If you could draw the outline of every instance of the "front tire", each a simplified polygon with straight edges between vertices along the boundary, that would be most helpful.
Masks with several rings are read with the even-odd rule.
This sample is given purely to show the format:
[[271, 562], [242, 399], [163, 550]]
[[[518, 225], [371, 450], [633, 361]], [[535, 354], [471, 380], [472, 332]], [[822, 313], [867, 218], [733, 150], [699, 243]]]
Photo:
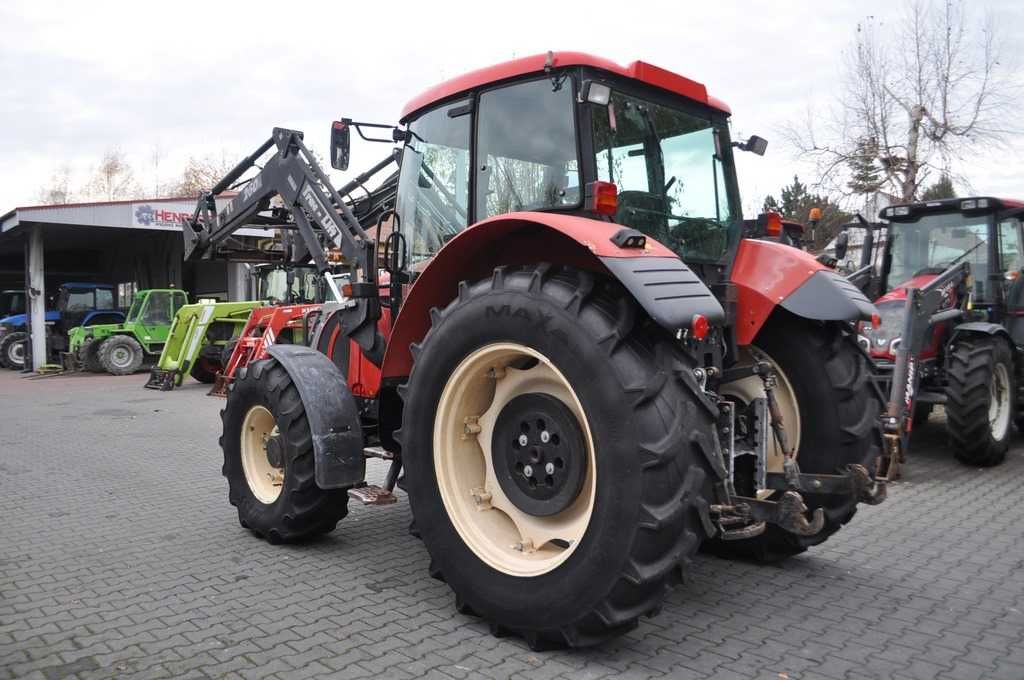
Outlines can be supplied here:
[[[882, 448], [881, 423], [882, 399], [870, 380], [870, 365], [851, 336], [837, 325], [811, 322], [780, 312], [771, 318], [755, 339], [755, 352], [775, 365], [779, 386], [776, 392], [783, 412], [788, 439], [795, 448], [797, 460], [802, 473], [839, 474], [850, 464], [860, 464], [873, 474]], [[858, 500], [850, 496], [823, 496], [804, 492], [802, 496], [809, 509], [823, 508], [826, 520], [824, 528], [815, 536], [798, 536], [769, 523], [763, 534], [755, 538], [733, 541], [713, 540], [708, 543], [708, 550], [720, 556], [774, 562], [805, 551], [809, 547], [822, 543], [853, 518]], [[767, 468], [772, 472], [781, 472], [781, 454], [773, 437]], [[726, 383], [721, 390], [726, 399], [740, 391], [739, 386]], [[755, 387], [753, 396], [764, 396], [759, 378], [754, 377]]]
[[101, 341], [94, 339], [88, 339], [79, 348], [77, 352], [78, 363], [85, 371], [97, 373], [103, 372], [104, 368], [99, 358], [99, 346]]
[[946, 412], [947, 416], [947, 430], [957, 459], [969, 465], [994, 466], [1004, 461], [1012, 432], [1011, 423], [1014, 417], [1014, 403], [1015, 387], [1013, 361], [1009, 346], [1002, 339], [986, 337], [969, 337], [958, 341], [950, 353], [946, 372], [948, 380]]
[[347, 490], [323, 490], [316, 485], [312, 437], [304, 406], [297, 389], [287, 371], [273, 358], [252, 363], [230, 386], [225, 409], [221, 412], [223, 432], [220, 442], [224, 456], [223, 473], [229, 484], [229, 502], [236, 507], [240, 525], [272, 543], [294, 542], [332, 531], [348, 511]]
[[[407, 385], [401, 441], [406, 483], [416, 526], [431, 557], [431, 574], [453, 588], [458, 610], [487, 618], [494, 634], [519, 633], [533, 649], [595, 644], [636, 627], [638, 616], [657, 612], [669, 586], [676, 584], [705, 535], [701, 521], [713, 474], [708, 460], [718, 455], [711, 404], [704, 400], [693, 376], [694, 362], [659, 328], [650, 322], [617, 284], [573, 270], [541, 267], [514, 270], [496, 269], [491, 279], [460, 287], [459, 297], [433, 316], [433, 326], [422, 343]], [[534, 487], [522, 455], [535, 456], [537, 469], [547, 471]], [[573, 477], [573, 465], [585, 467]]]
[[0, 353], [4, 366], [10, 369], [19, 371], [24, 369], [26, 360], [26, 346], [29, 338], [29, 334], [25, 332], [14, 332], [7, 335], [0, 344]]
[[127, 335], [114, 335], [101, 342], [98, 353], [98, 360], [104, 370], [112, 375], [129, 375], [138, 371], [142, 364], [143, 352], [141, 345], [133, 338]]

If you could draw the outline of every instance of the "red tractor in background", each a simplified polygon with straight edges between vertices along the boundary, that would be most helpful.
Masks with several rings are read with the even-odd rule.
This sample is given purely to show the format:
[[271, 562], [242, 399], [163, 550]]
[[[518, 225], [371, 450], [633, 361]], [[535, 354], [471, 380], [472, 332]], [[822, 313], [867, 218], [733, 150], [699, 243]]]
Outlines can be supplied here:
[[864, 254], [864, 276], [852, 275], [864, 289], [870, 285], [882, 295], [876, 300], [880, 323], [861, 322], [859, 340], [888, 382], [890, 396], [886, 420], [887, 438], [903, 438], [902, 450], [915, 424], [923, 424], [935, 404], [944, 405], [947, 417], [947, 429], [956, 457], [966, 463], [985, 466], [998, 464], [1004, 459], [1015, 422], [1020, 416], [1020, 389], [1023, 367], [1019, 347], [1024, 345], [1024, 292], [1021, 220], [1024, 216], [1024, 202], [986, 197], [970, 197], [889, 206], [878, 215], [888, 222], [884, 247]]
[[[641, 61], [624, 66], [584, 54], [561, 51], [498, 64], [435, 86], [406, 105], [398, 127], [339, 120], [332, 126], [331, 165], [347, 168], [351, 129], [388, 128], [401, 156], [394, 208], [378, 216], [393, 225], [380, 247], [321, 169], [298, 132], [281, 129], [203, 196], [184, 231], [186, 258], [205, 258], [279, 195], [290, 214], [278, 226], [295, 232], [322, 273], [335, 250], [348, 276], [340, 301], [318, 315], [308, 346], [274, 344], [231, 383], [223, 419], [224, 472], [241, 525], [272, 542], [295, 541], [332, 530], [346, 514], [349, 497], [366, 501], [400, 486], [407, 491], [416, 529], [430, 556], [430, 573], [453, 588], [458, 610], [487, 618], [495, 634], [520, 633], [533, 648], [592, 645], [633, 628], [639, 616], [658, 612], [668, 587], [679, 582], [701, 544], [726, 555], [778, 559], [824, 541], [852, 518], [858, 502], [880, 503], [886, 487], [874, 476], [882, 451], [881, 399], [851, 324], [871, 319], [876, 310], [859, 290], [800, 250], [775, 242], [744, 238], [732, 148], [758, 150], [757, 139], [731, 142], [728, 107], [694, 81]], [[383, 451], [391, 466], [383, 489], [366, 486], [365, 460]], [[219, 215], [212, 197], [259, 167]]]

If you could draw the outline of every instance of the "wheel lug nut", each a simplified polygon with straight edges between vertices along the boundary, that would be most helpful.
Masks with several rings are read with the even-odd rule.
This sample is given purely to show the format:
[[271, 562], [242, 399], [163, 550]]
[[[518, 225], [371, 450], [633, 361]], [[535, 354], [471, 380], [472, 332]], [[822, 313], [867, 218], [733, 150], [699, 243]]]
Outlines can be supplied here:
[[545, 470], [546, 474], [551, 475], [553, 475], [555, 470], [555, 466], [552, 462], [548, 462], [545, 466]]
[[528, 439], [526, 435], [525, 434], [521, 434], [518, 439], [519, 445], [523, 447], [525, 447], [528, 443]]
[[523, 470], [523, 473], [525, 477], [529, 478], [533, 476], [533, 471], [532, 466], [528, 465], [526, 465]]
[[540, 438], [542, 442], [543, 443], [547, 443], [549, 442], [551, 437], [550, 436], [549, 432], [547, 430], [543, 430], [540, 434]]

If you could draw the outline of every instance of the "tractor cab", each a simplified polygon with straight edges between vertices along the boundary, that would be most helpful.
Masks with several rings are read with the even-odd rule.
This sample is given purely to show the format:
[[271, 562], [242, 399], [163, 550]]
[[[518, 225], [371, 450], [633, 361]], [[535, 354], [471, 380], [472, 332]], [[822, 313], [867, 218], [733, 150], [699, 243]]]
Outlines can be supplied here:
[[[1018, 283], [1024, 263], [1021, 247], [1021, 216], [1024, 212], [1024, 203], [986, 197], [924, 202], [890, 207], [883, 210], [880, 216], [889, 222], [888, 237], [882, 256], [879, 290], [881, 294], [876, 303], [882, 322], [876, 329], [866, 325], [865, 336], [871, 355], [877, 359], [893, 358], [901, 340], [908, 289], [922, 289], [952, 268], [965, 264], [968, 275], [961, 281], [951, 281], [942, 288], [943, 308], [963, 307], [973, 320], [1001, 323], [1006, 319], [1016, 321], [1013, 311], [1024, 307], [1024, 291]], [[944, 325], [938, 323], [924, 352], [925, 357], [936, 357], [947, 333]], [[1021, 325], [1018, 341], [1024, 341], [1024, 325]]]
[[0, 319], [10, 316], [25, 313], [25, 295], [23, 290], [4, 290], [0, 292]]
[[253, 299], [268, 301], [270, 305], [287, 304], [311, 304], [324, 297], [321, 288], [321, 278], [315, 265], [276, 264], [256, 265], [252, 271]]
[[[658, 240], [688, 262], [715, 264], [729, 261], [739, 239], [742, 220], [732, 148], [763, 153], [767, 142], [758, 137], [738, 144], [730, 141], [728, 106], [708, 94], [703, 85], [639, 61], [625, 67], [586, 55], [560, 53], [517, 60], [462, 76], [435, 87], [409, 102], [401, 115], [405, 130], [395, 129], [395, 137], [404, 140], [396, 208], [410, 266], [417, 271], [452, 238], [471, 225], [495, 216], [526, 211], [579, 215], [612, 222], [638, 232], [632, 242], [643, 248], [645, 235]], [[347, 159], [346, 137], [333, 137], [332, 159]]]

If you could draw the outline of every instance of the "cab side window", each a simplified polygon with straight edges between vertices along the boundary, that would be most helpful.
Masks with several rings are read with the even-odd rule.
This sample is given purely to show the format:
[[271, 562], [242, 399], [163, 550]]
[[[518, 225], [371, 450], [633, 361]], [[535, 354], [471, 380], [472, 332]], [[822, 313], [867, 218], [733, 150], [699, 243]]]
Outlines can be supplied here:
[[1020, 239], [1020, 220], [1015, 218], [1001, 220], [999, 228], [1001, 266], [1003, 273], [1018, 272], [1024, 265], [1024, 259], [1022, 259]]

